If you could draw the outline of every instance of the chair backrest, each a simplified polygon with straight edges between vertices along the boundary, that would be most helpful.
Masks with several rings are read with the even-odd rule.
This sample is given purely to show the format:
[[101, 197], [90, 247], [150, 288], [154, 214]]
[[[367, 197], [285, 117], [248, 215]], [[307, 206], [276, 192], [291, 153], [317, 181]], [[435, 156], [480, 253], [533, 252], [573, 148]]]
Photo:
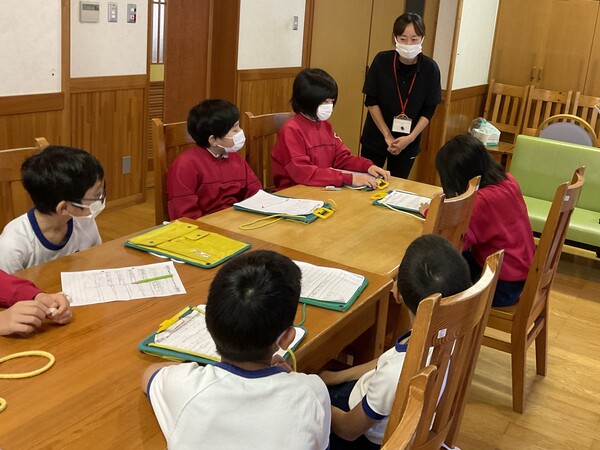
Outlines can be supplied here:
[[13, 219], [24, 213], [34, 205], [21, 183], [21, 165], [27, 158], [41, 151], [49, 145], [45, 138], [41, 137], [35, 139], [36, 145], [33, 147], [10, 149], [0, 151], [0, 231], [2, 231], [5, 225]]
[[267, 191], [274, 191], [274, 185], [271, 168], [271, 150], [274, 145], [278, 131], [285, 122], [295, 114], [292, 112], [285, 112], [259, 115], [255, 116], [251, 112], [246, 112], [246, 121], [244, 125], [244, 130], [246, 137], [246, 148], [245, 150], [246, 160], [259, 179], [263, 187]]
[[424, 410], [425, 399], [429, 397], [434, 386], [434, 376], [437, 371], [437, 367], [430, 365], [419, 372], [410, 380], [407, 404], [401, 419], [398, 425], [386, 443], [382, 446], [382, 450], [402, 450], [410, 448], [415, 436], [417, 428]]
[[443, 193], [438, 194], [434, 196], [430, 204], [424, 225], [422, 234], [438, 234], [448, 239], [459, 252], [463, 251], [464, 240], [468, 229], [475, 201], [475, 197], [480, 181], [480, 176], [470, 179], [467, 191], [459, 196], [447, 199]]
[[600, 136], [600, 122], [599, 118], [600, 114], [600, 97], [584, 95], [577, 91], [574, 98], [571, 114], [579, 117], [587, 122], [595, 132], [596, 136]]
[[539, 125], [545, 120], [551, 116], [568, 112], [570, 106], [572, 94], [572, 90], [569, 90], [567, 93], [536, 88], [532, 86], [529, 91], [523, 124], [521, 133], [526, 135], [535, 136]]
[[163, 124], [162, 120], [155, 118], [152, 122], [153, 150], [154, 160], [155, 207], [155, 221], [157, 225], [169, 220], [167, 203], [166, 180], [167, 173], [169, 168], [177, 156], [196, 143], [187, 132], [187, 122], [180, 122], [167, 124]]
[[597, 136], [593, 128], [584, 120], [579, 117], [569, 114], [559, 114], [550, 117], [543, 121], [539, 126], [536, 135], [538, 137], [583, 145], [593, 146], [597, 146]]
[[511, 135], [510, 141], [514, 141], [515, 137], [520, 133], [525, 111], [525, 106], [530, 86], [519, 86], [494, 82], [496, 80], [490, 80], [489, 87], [484, 112], [484, 118], [495, 126], [503, 133]]
[[558, 186], [536, 250], [532, 264], [530, 268], [524, 288], [519, 300], [515, 314], [513, 330], [527, 330], [540, 314], [542, 310], [546, 307], [550, 290], [557, 268], [571, 216], [576, 205], [584, 183], [584, 177], [585, 167], [581, 167], [576, 170], [570, 183], [566, 182]]
[[481, 277], [477, 283], [463, 292], [443, 299], [439, 294], [433, 295], [422, 301], [419, 305], [402, 371], [398, 383], [393, 406], [383, 442], [387, 441], [397, 426], [406, 409], [410, 379], [427, 365], [433, 365], [437, 367], [434, 385], [425, 401], [425, 407], [415, 435], [414, 446], [421, 449], [439, 449], [443, 442], [452, 447], [458, 434], [463, 413], [466, 393], [471, 381], [489, 314], [503, 257], [503, 250], [487, 257]]

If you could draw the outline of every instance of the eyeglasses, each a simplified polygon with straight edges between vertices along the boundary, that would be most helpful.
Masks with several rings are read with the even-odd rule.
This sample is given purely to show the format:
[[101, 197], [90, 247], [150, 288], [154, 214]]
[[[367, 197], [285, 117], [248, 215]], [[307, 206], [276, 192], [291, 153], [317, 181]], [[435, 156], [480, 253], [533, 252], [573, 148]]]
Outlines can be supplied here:
[[104, 181], [103, 186], [103, 187], [99, 196], [100, 197], [92, 198], [80, 198], [78, 202], [70, 202], [76, 206], [82, 207], [76, 203], [80, 203], [83, 201], [88, 201], [92, 202], [99, 201], [103, 203], [105, 203], [104, 202], [106, 198], [106, 181]]

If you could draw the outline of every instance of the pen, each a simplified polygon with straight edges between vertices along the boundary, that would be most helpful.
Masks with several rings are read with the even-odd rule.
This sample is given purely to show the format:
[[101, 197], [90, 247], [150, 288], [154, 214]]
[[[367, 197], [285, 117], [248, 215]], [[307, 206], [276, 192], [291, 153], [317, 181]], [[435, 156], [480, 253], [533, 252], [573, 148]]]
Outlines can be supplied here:
[[160, 333], [166, 330], [172, 325], [176, 323], [181, 317], [183, 315], [191, 308], [187, 307], [186, 307], [177, 314], [171, 318], [161, 322], [156, 332], [156, 334]]
[[133, 284], [138, 284], [156, 281], [164, 279], [172, 278], [174, 276], [171, 274], [166, 274], [168, 275], [164, 275], [146, 279], [144, 279], [137, 281], [133, 282]]

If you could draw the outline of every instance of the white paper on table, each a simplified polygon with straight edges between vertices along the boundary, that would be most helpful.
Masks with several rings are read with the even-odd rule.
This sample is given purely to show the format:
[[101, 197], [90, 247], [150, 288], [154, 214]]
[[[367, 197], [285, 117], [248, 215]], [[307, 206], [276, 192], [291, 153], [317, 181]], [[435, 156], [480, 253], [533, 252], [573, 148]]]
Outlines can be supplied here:
[[242, 208], [261, 213], [274, 214], [306, 215], [311, 214], [314, 210], [323, 206], [324, 202], [320, 201], [282, 197], [268, 193], [260, 189], [256, 194], [240, 202], [235, 203], [234, 205]]
[[365, 278], [364, 276], [356, 274], [340, 269], [313, 265], [305, 262], [297, 261], [293, 261], [300, 267], [302, 274], [301, 293], [301, 297], [308, 298], [316, 300], [342, 303], [346, 303], [351, 300], [363, 283]]
[[[167, 262], [138, 266], [113, 269], [106, 269], [75, 272], [61, 272], [62, 291], [69, 297], [72, 306], [77, 306], [116, 301], [121, 301], [144, 298], [159, 297], [187, 293], [172, 261]], [[134, 282], [171, 274], [171, 277], [159, 280], [137, 284]]]
[[[211, 359], [220, 360], [215, 344], [206, 326], [205, 313], [205, 305], [199, 305], [188, 314], [180, 319], [164, 331], [155, 335], [154, 343], [158, 346], [207, 357]], [[306, 331], [299, 327], [295, 327], [296, 334], [290, 348], [294, 348], [303, 337]], [[283, 357], [285, 354], [286, 350], [280, 350], [276, 353]]]
[[413, 193], [397, 190], [392, 190], [389, 194], [378, 202], [393, 207], [419, 212], [419, 208], [422, 203], [427, 203], [431, 202], [431, 198], [417, 195]]

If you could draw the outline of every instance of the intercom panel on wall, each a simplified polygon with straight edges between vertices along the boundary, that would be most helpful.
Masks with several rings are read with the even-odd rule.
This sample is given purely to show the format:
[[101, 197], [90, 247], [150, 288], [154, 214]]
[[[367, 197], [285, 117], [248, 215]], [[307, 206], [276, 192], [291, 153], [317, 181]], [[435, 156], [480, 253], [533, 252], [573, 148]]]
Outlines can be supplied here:
[[99, 22], [100, 12], [100, 6], [98, 2], [80, 1], [79, 6], [79, 16], [80, 22], [95, 23]]

